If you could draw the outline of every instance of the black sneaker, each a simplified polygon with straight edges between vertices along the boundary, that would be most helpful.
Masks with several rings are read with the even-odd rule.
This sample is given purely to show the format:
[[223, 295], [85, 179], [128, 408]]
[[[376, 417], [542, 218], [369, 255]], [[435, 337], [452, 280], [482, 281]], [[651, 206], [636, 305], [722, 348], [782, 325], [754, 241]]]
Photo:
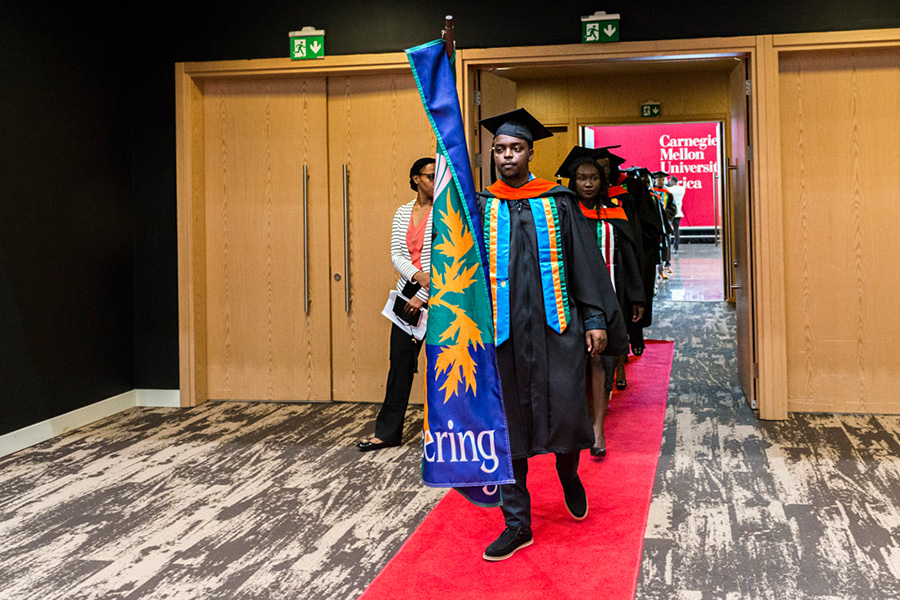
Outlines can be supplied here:
[[533, 543], [533, 536], [530, 527], [507, 527], [501, 535], [491, 544], [488, 547], [483, 555], [484, 559], [490, 561], [500, 561], [508, 558], [514, 554], [518, 549], [525, 547]]
[[585, 489], [579, 477], [576, 476], [573, 480], [566, 482], [561, 482], [563, 488], [566, 508], [570, 515], [577, 520], [582, 520], [587, 516], [588, 510], [588, 504]]

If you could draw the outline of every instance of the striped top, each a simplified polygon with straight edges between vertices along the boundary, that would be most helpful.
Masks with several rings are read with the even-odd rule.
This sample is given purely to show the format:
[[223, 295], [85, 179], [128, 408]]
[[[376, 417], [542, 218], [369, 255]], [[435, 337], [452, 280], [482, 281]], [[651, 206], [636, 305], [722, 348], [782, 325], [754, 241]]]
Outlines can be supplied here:
[[[392, 226], [391, 245], [391, 258], [394, 268], [400, 275], [397, 285], [397, 291], [401, 292], [408, 281], [420, 270], [413, 265], [409, 249], [406, 242], [407, 232], [411, 222], [412, 212], [416, 199], [399, 207], [395, 213]], [[432, 235], [433, 209], [428, 215], [424, 241], [421, 258], [422, 267], [421, 271], [430, 276], [430, 268]], [[427, 302], [429, 297], [429, 291], [423, 288], [416, 295], [421, 300]]]

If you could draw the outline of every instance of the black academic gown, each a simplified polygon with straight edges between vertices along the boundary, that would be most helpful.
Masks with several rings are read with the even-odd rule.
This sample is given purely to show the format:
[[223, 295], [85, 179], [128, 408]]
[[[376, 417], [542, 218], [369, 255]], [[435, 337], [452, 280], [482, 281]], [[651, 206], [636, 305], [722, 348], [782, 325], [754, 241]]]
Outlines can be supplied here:
[[[614, 186], [610, 197], [608, 207], [614, 210], [619, 206], [625, 213], [625, 219], [615, 217], [604, 219], [612, 226], [615, 239], [615, 292], [626, 323], [629, 322], [633, 303], [646, 303], [642, 280], [642, 269], [643, 251], [640, 237], [640, 223], [635, 211], [635, 201], [623, 186]], [[587, 218], [591, 230], [596, 230], [601, 214], [595, 207], [581, 203], [581, 214]], [[575, 192], [574, 183], [570, 180], [569, 189]]]
[[649, 327], [652, 323], [654, 290], [657, 272], [657, 267], [661, 259], [661, 239], [665, 234], [666, 229], [655, 199], [651, 193], [649, 187], [636, 177], [625, 177], [621, 184], [633, 199], [636, 207], [637, 217], [640, 222], [643, 259], [641, 269], [645, 300], [645, 310], [643, 319], [634, 326], [641, 328]]
[[[541, 196], [553, 196], [556, 202], [563, 242], [564, 265], [570, 312], [568, 327], [561, 335], [547, 325], [545, 314], [534, 221], [528, 200], [508, 200], [510, 211], [510, 338], [496, 349], [513, 460], [547, 453], [568, 453], [591, 447], [594, 437], [585, 399], [585, 378], [587, 359], [584, 323], [595, 324], [599, 318], [608, 334], [608, 344], [604, 354], [615, 355], [627, 352], [627, 336], [622, 315], [595, 239], [582, 216], [573, 192], [565, 187], [555, 186]], [[477, 196], [483, 223], [486, 201], [493, 194], [486, 190]]]
[[[623, 312], [623, 318], [627, 318], [630, 313], [630, 306], [635, 303], [645, 303], [645, 297], [642, 280], [642, 273], [637, 258], [635, 239], [629, 222], [621, 219], [609, 219], [608, 223], [612, 226], [615, 237], [615, 290], [619, 305]], [[589, 219], [596, 228], [596, 220]]]

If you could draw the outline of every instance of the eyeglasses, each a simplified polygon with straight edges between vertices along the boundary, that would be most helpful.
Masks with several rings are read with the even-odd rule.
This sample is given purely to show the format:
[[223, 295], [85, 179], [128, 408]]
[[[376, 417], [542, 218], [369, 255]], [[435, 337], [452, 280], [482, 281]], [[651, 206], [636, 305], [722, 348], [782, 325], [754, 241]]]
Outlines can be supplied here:
[[435, 173], [418, 173], [417, 176], [426, 178], [430, 180], [430, 181], [434, 181], [435, 179]]

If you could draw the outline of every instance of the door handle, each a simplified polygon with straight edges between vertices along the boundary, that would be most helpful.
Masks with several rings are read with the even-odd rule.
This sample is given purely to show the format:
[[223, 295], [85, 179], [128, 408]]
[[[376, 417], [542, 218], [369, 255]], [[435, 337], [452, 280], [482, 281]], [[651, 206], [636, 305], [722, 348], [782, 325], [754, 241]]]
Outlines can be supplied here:
[[732, 292], [737, 289], [743, 289], [743, 286], [739, 285], [731, 285], [730, 288]]
[[308, 165], [304, 164], [303, 167], [303, 225], [304, 247], [304, 293], [305, 313], [309, 316], [310, 308], [309, 279], [309, 238], [308, 215]]
[[348, 165], [343, 163], [343, 194], [344, 238], [344, 273], [345, 295], [345, 312], [349, 313], [350, 309], [350, 275], [349, 220], [349, 182]]

